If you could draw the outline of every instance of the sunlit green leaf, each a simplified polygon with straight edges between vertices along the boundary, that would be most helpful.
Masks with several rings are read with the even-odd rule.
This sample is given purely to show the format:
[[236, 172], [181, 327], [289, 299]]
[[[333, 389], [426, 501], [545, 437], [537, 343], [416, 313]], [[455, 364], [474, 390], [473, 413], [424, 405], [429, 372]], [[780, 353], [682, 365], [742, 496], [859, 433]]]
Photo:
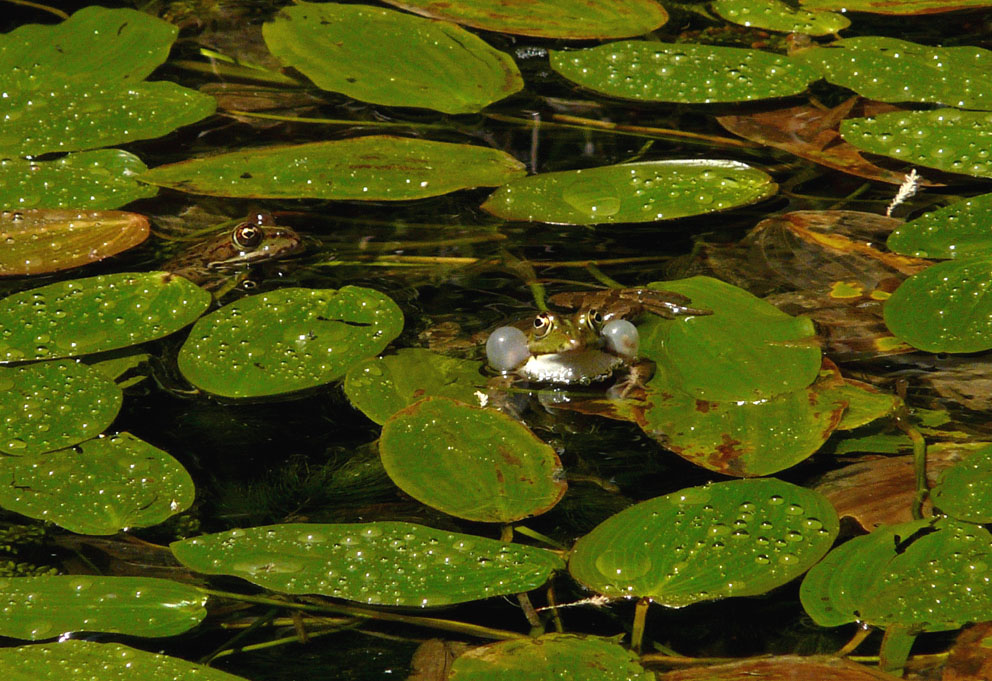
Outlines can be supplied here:
[[885, 303], [884, 316], [886, 325], [896, 337], [914, 347], [930, 352], [976, 352], [992, 348], [992, 291], [989, 287], [992, 280], [992, 256], [959, 259], [940, 263], [906, 279]]
[[113, 577], [93, 575], [81, 576], [54, 576], [0, 578], [0, 597], [4, 602], [4, 617], [0, 619], [0, 635], [31, 640], [51, 638], [67, 632], [96, 632], [119, 633], [135, 636], [160, 637], [177, 635], [195, 627], [206, 615], [206, 596], [192, 586], [168, 580], [149, 577]]
[[671, 44], [643, 41], [625, 41], [612, 43], [582, 50], [550, 52], [552, 68], [567, 79], [585, 88], [604, 95], [634, 100], [691, 103], [737, 102], [786, 96], [801, 92], [818, 77], [814, 71], [782, 55], [750, 49], [694, 44]]
[[134, 177], [148, 169], [134, 154], [114, 149], [73, 152], [53, 161], [40, 161], [11, 158], [0, 159], [0, 207], [14, 211], [39, 208], [56, 209], [63, 208], [77, 212], [80, 208], [101, 209], [115, 208], [139, 199], [157, 195], [158, 189], [138, 182]]
[[659, 27], [667, 21], [668, 15], [662, 6], [653, 0], [625, 0], [621, 3], [614, 0], [537, 0], [525, 3], [515, 0], [385, 0], [388, 4], [432, 18], [442, 19], [488, 31], [555, 39], [608, 39], [642, 35]]
[[828, 551], [838, 532], [838, 520], [832, 505], [818, 493], [775, 479], [731, 481], [686, 489], [639, 503], [609, 518], [577, 542], [570, 557], [569, 570], [578, 581], [594, 591], [615, 598], [646, 597], [673, 608], [707, 600], [764, 593], [799, 576]]
[[526, 591], [542, 585], [553, 572], [564, 567], [562, 559], [550, 551], [464, 534], [447, 532], [404, 522], [379, 522], [362, 524], [289, 524], [239, 529], [171, 543], [172, 552], [186, 566], [202, 573], [233, 575], [272, 590], [295, 594], [317, 594], [372, 604], [431, 607]]
[[121, 391], [113, 381], [87, 365], [68, 360], [38, 363], [20, 367], [0, 367], [0, 413], [5, 414], [0, 424], [0, 451], [14, 455], [30, 455], [70, 446], [97, 435], [111, 424], [119, 412], [122, 401]]
[[27, 456], [0, 457], [0, 507], [34, 518], [48, 521], [79, 534], [108, 535], [127, 528], [153, 526], [189, 507], [194, 497], [193, 482], [186, 470], [170, 455], [127, 433], [85, 441], [76, 447]]
[[0, 300], [0, 363], [38, 359], [53, 359], [88, 354], [126, 347], [165, 336], [189, 324], [206, 310], [211, 302], [211, 295], [185, 279], [162, 272], [121, 273], [60, 282], [20, 292]]
[[638, 663], [637, 655], [626, 649], [615, 640], [559, 633], [530, 638], [508, 640], [474, 648], [459, 656], [452, 664], [448, 681], [542, 681], [558, 678], [574, 681], [654, 681], [655, 677]]
[[992, 157], [982, 152], [992, 141], [992, 114], [985, 112], [973, 112], [945, 108], [929, 111], [905, 111], [883, 114], [870, 118], [848, 119], [841, 123], [841, 133], [845, 140], [863, 150], [933, 168], [980, 177], [992, 177]]
[[852, 430], [894, 413], [901, 403], [900, 399], [897, 395], [881, 391], [868, 384], [846, 379], [843, 385], [832, 389], [831, 395], [848, 403], [840, 423], [836, 426], [838, 430]]
[[485, 381], [480, 372], [481, 362], [452, 358], [420, 348], [403, 348], [393, 354], [378, 358], [371, 358], [352, 366], [345, 377], [344, 390], [350, 402], [372, 420], [381, 425], [394, 413], [427, 396], [442, 396], [468, 403], [477, 403], [476, 392], [485, 387]]
[[644, 162], [538, 174], [513, 181], [494, 192], [483, 205], [483, 209], [503, 219], [547, 222], [557, 224], [591, 224], [659, 221], [714, 212], [753, 203], [773, 195], [778, 187], [766, 173], [739, 162], [712, 160], [681, 160]]
[[969, 454], [964, 459], [942, 473], [940, 480], [931, 493], [933, 503], [940, 511], [957, 519], [975, 523], [992, 523], [992, 446], [988, 446]]
[[430, 197], [466, 188], [501, 185], [525, 173], [523, 165], [504, 152], [479, 146], [386, 136], [368, 136], [337, 141], [248, 149], [153, 168], [141, 176], [142, 181], [187, 192], [221, 196], [264, 198], [308, 198], [370, 200], [402, 200]]
[[988, 7], [992, 6], [992, 0], [800, 0], [800, 4], [808, 9], [817, 9], [856, 12], [869, 12], [883, 14], [901, 15], [906, 14], [926, 14], [950, 12], [966, 9]]
[[992, 194], [984, 194], [956, 202], [950, 205], [925, 214], [896, 228], [888, 237], [886, 244], [890, 250], [907, 255], [928, 258], [956, 258], [980, 255], [992, 255], [992, 231], [988, 228], [992, 221]]
[[238, 398], [267, 396], [312, 388], [341, 378], [354, 363], [379, 353], [403, 328], [403, 314], [392, 300], [375, 290], [348, 286], [338, 290], [289, 288], [240, 299], [198, 320], [180, 351], [178, 361], [180, 371], [195, 386], [214, 395]]
[[480, 38], [453, 24], [424, 19], [408, 14], [361, 4], [315, 3], [300, 2], [283, 8], [273, 21], [263, 26], [263, 35], [270, 50], [284, 63], [297, 69], [323, 89], [341, 93], [358, 100], [391, 106], [421, 107], [449, 113], [472, 113], [521, 89], [523, 80], [513, 60], [506, 54], [491, 47]]
[[561, 463], [554, 449], [540, 440], [522, 424], [499, 411], [470, 406], [447, 398], [426, 398], [393, 415], [383, 426], [379, 447], [383, 465], [392, 480], [406, 493], [425, 504], [454, 516], [475, 521], [509, 523], [547, 511], [561, 499], [568, 487], [562, 476]]
[[862, 36], [837, 41], [799, 52], [792, 56], [824, 76], [830, 82], [850, 89], [867, 98], [890, 102], [936, 102], [968, 109], [992, 109], [992, 95], [986, 87], [987, 77], [992, 60], [992, 51], [967, 46], [943, 48], [923, 45], [885, 36]]
[[711, 5], [714, 12], [723, 18], [738, 24], [754, 28], [791, 33], [799, 33], [818, 36], [836, 33], [850, 25], [850, 20], [840, 14], [824, 12], [813, 12], [795, 9], [781, 0], [715, 0]]

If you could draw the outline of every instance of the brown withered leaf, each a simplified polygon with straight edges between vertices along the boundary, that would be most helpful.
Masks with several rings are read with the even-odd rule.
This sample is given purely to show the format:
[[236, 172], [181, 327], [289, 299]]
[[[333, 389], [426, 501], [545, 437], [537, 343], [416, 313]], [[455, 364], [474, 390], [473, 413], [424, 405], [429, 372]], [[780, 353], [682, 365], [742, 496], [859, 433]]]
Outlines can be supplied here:
[[[746, 679], [821, 681], [893, 681], [894, 677], [877, 670], [835, 656], [799, 656], [789, 655], [748, 659], [721, 665], [702, 666], [671, 671], [658, 675], [659, 681], [739, 681]], [[641, 659], [644, 664], [658, 661], [656, 656], [648, 655]]]
[[149, 224], [146, 216], [122, 211], [82, 211], [59, 209], [34, 209], [0, 212], [0, 243], [4, 244], [0, 252], [0, 276], [20, 276], [55, 272], [92, 263], [121, 252], [143, 242], [149, 234]]
[[982, 679], [992, 679], [992, 630], [992, 622], [985, 622], [966, 628], [960, 633], [951, 649], [943, 670], [942, 681], [974, 681]]
[[412, 673], [407, 677], [407, 681], [446, 681], [449, 675], [451, 664], [459, 656], [472, 647], [466, 643], [450, 641], [439, 639], [430, 639], [423, 642], [414, 653], [411, 662]]
[[[867, 161], [858, 149], [841, 138], [838, 129], [840, 122], [847, 117], [869, 116], [896, 110], [895, 106], [877, 102], [866, 102], [853, 97], [831, 109], [817, 108], [809, 104], [751, 114], [718, 116], [717, 120], [725, 129], [748, 140], [781, 149], [823, 166], [868, 179], [882, 181], [898, 185], [904, 181], [904, 174], [883, 168]], [[922, 185], [935, 186], [925, 180], [921, 180]]]

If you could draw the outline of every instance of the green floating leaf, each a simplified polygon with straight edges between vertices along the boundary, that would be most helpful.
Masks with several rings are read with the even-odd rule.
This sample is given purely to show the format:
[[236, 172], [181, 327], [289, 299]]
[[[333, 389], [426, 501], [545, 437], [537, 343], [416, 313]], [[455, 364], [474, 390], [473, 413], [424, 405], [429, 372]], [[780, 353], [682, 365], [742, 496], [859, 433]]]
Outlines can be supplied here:
[[37, 519], [48, 521], [79, 534], [110, 535], [127, 528], [153, 526], [190, 507], [194, 497], [193, 481], [183, 467], [168, 454], [127, 433], [89, 440], [73, 448], [20, 457], [0, 457], [0, 507]]
[[546, 512], [560, 500], [567, 488], [560, 461], [554, 449], [539, 439], [524, 425], [499, 411], [474, 407], [443, 397], [422, 400], [394, 414], [383, 426], [379, 447], [383, 465], [393, 482], [405, 492], [422, 503], [454, 516], [475, 521], [509, 523]]
[[964, 460], [957, 463], [943, 472], [938, 483], [931, 493], [931, 497], [935, 506], [943, 513], [960, 520], [983, 524], [992, 522], [992, 445], [971, 453]]
[[120, 142], [157, 137], [211, 114], [216, 106], [213, 98], [168, 82], [141, 83], [167, 56], [178, 29], [166, 22], [133, 10], [90, 7], [80, 10], [67, 20], [54, 26], [26, 25], [0, 37], [0, 89], [5, 95], [0, 110], [5, 124], [0, 129], [0, 150], [19, 155], [95, 148]]
[[143, 215], [117, 211], [31, 210], [0, 211], [0, 242], [5, 246], [0, 252], [0, 276], [19, 276], [53, 272], [80, 266], [114, 255], [141, 243], [147, 238], [149, 231], [148, 220]]
[[830, 82], [848, 88], [867, 98], [889, 102], [936, 102], [968, 109], [992, 109], [992, 94], [986, 87], [989, 66], [992, 62], [992, 52], [976, 47], [932, 47], [884, 36], [862, 36], [841, 40], [799, 52], [792, 57], [821, 74]]
[[192, 586], [164, 579], [143, 577], [72, 576], [54, 576], [0, 578], [0, 597], [4, 602], [4, 616], [0, 621], [0, 635], [31, 640], [51, 638], [69, 632], [95, 632], [118, 633], [134, 636], [161, 637], [180, 634], [198, 625], [206, 616], [205, 602], [208, 598]]
[[643, 35], [663, 25], [669, 19], [666, 10], [654, 0], [625, 0], [621, 3], [611, 0], [536, 0], [523, 5], [517, 0], [385, 0], [388, 4], [432, 18], [450, 21], [488, 31], [555, 39], [609, 39]]
[[831, 390], [831, 395], [846, 402], [847, 406], [841, 420], [837, 425], [837, 430], [853, 430], [876, 420], [893, 414], [902, 403], [897, 395], [881, 391], [867, 383], [845, 379], [844, 384]]
[[323, 89], [342, 93], [355, 99], [390, 106], [420, 107], [452, 114], [477, 112], [489, 104], [523, 89], [522, 76], [510, 56], [491, 47], [480, 38], [453, 24], [424, 19], [407, 14], [365, 5], [299, 3], [282, 9], [273, 21], [263, 25], [263, 36], [270, 51], [284, 63], [297, 69]]
[[550, 679], [567, 679], [571, 681], [654, 681], [655, 676], [639, 665], [637, 655], [624, 648], [614, 640], [567, 634], [549, 634], [534, 638], [512, 639], [474, 648], [455, 659], [447, 681], [546, 681]]
[[709, 277], [698, 276], [681, 280], [650, 283], [648, 288], [673, 291], [688, 296], [694, 307], [713, 310], [713, 315], [687, 317], [672, 321], [653, 317], [640, 326], [641, 355], [656, 362], [667, 383], [700, 400], [719, 401], [753, 401], [806, 388], [816, 379], [821, 366], [820, 348], [811, 342], [816, 331], [807, 317], [791, 317], [768, 303], [737, 287]]
[[110, 425], [116, 417], [122, 404], [121, 390], [113, 381], [89, 366], [71, 360], [39, 363], [15, 368], [0, 368], [0, 413], [5, 414], [0, 424], [0, 450], [11, 455], [31, 455], [71, 446], [97, 435]]
[[809, 9], [818, 9], [851, 12], [866, 12], [895, 15], [912, 14], [926, 14], [950, 12], [966, 9], [988, 7], [992, 6], [992, 0], [800, 0], [800, 4]]
[[127, 152], [114, 149], [105, 149], [68, 154], [54, 161], [40, 161], [11, 158], [0, 159], [0, 207], [23, 212], [27, 209], [69, 209], [76, 213], [80, 208], [101, 209], [116, 208], [138, 199], [156, 196], [158, 189], [138, 182], [134, 177], [148, 169], [139, 158]]
[[813, 12], [795, 9], [780, 0], [715, 0], [711, 5], [712, 10], [718, 15], [727, 20], [747, 27], [791, 33], [798, 33], [819, 36], [837, 33], [850, 25], [850, 20], [840, 14], [824, 12]]
[[198, 320], [180, 351], [178, 361], [179, 370], [194, 386], [214, 395], [236, 398], [269, 396], [312, 388], [341, 378], [353, 364], [382, 351], [403, 329], [403, 316], [397, 305], [385, 295], [371, 289], [348, 286], [338, 290], [290, 288], [240, 299]]
[[379, 522], [362, 524], [289, 524], [241, 529], [174, 542], [170, 547], [178, 560], [196, 572], [237, 576], [274, 591], [295, 594], [316, 594], [379, 605], [431, 607], [526, 591], [544, 584], [553, 572], [564, 567], [562, 559], [550, 551], [469, 535], [447, 532], [405, 522]]
[[985, 112], [970, 112], [944, 108], [928, 111], [887, 113], [871, 118], [847, 119], [841, 122], [840, 131], [845, 140], [863, 150], [907, 161], [914, 164], [979, 177], [992, 177], [992, 157], [984, 151], [992, 142], [992, 114]]
[[898, 227], [890, 233], [886, 243], [889, 249], [901, 254], [927, 258], [957, 258], [992, 254], [992, 231], [988, 228], [992, 221], [992, 194], [985, 194], [960, 201], [922, 216]]
[[372, 420], [381, 425], [394, 413], [427, 396], [444, 396], [467, 403], [477, 402], [476, 392], [485, 388], [486, 381], [480, 373], [482, 362], [449, 357], [419, 348], [402, 348], [394, 354], [378, 358], [371, 358], [353, 365], [344, 378], [344, 391], [350, 402]]
[[854, 538], [835, 549], [808, 573], [801, 586], [800, 598], [808, 614], [821, 626], [835, 626], [856, 621], [882, 627], [897, 625], [921, 631], [944, 631], [958, 628], [967, 622], [984, 620], [992, 607], [992, 591], [989, 573], [992, 562], [992, 535], [979, 526], [946, 519], [941, 521], [923, 520], [882, 527], [868, 535]]
[[962, 353], [983, 351], [992, 348], [992, 255], [941, 262], [906, 279], [886, 302], [883, 311], [886, 325], [896, 337], [914, 347], [929, 352], [947, 352]]
[[683, 160], [679, 161], [654, 161], [539, 174], [513, 181], [494, 192], [481, 207], [501, 219], [546, 222], [556, 224], [589, 224], [647, 222], [704, 214], [757, 202], [774, 194], [778, 187], [766, 173], [739, 162], [716, 160]]
[[710, 103], [747, 101], [798, 94], [819, 77], [815, 72], [787, 57], [759, 50], [694, 44], [668, 44], [650, 41], [625, 41], [572, 51], [550, 51], [551, 66], [558, 74], [583, 87], [604, 95], [632, 100], [689, 103]]
[[71, 681], [122, 681], [139, 678], [143, 681], [172, 681], [195, 678], [199, 681], [245, 681], [245, 679], [219, 670], [180, 659], [152, 653], [118, 644], [69, 639], [55, 643], [17, 647], [0, 648], [0, 667], [12, 673], [17, 681], [67, 681], [67, 670], [71, 670]]
[[820, 494], [773, 478], [724, 482], [686, 489], [637, 504], [607, 519], [577, 542], [570, 557], [569, 571], [581, 584], [609, 597], [647, 597], [671, 608], [719, 598], [762, 594], [799, 576], [827, 552], [838, 533], [838, 518], [831, 504]]
[[142, 181], [187, 192], [219, 196], [262, 198], [310, 198], [352, 200], [406, 200], [435, 196], [466, 188], [501, 185], [525, 173], [524, 166], [504, 152], [483, 147], [388, 136], [367, 136], [337, 141], [250, 149], [157, 167], [143, 174]]
[[212, 300], [209, 294], [182, 277], [175, 277], [165, 272], [121, 273], [60, 282], [20, 292], [0, 300], [0, 363], [69, 357], [122, 348], [166, 336], [186, 326], [206, 311]]

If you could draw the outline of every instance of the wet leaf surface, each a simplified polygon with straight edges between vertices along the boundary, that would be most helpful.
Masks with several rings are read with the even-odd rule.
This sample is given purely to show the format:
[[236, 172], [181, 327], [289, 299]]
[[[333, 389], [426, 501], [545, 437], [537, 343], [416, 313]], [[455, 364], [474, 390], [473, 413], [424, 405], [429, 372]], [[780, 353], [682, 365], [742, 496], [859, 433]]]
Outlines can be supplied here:
[[111, 149], [71, 153], [51, 162], [11, 158], [0, 159], [0, 206], [8, 210], [24, 212], [28, 209], [65, 209], [77, 212], [80, 208], [100, 209], [112, 209], [142, 198], [156, 196], [158, 189], [138, 182], [134, 177], [147, 169], [140, 159], [125, 151]]
[[475, 521], [509, 523], [546, 512], [560, 500], [567, 488], [561, 463], [553, 448], [543, 442], [518, 421], [496, 410], [474, 407], [442, 396], [422, 400], [396, 413], [384, 425], [378, 445], [383, 465], [395, 485], [420, 502], [454, 516]]
[[766, 173], [739, 162], [712, 160], [686, 160], [644, 162], [539, 174], [515, 180], [496, 190], [481, 207], [499, 218], [510, 220], [537, 221], [556, 224], [589, 224], [649, 222], [709, 213], [757, 202], [774, 194], [778, 187]]
[[713, 11], [724, 19], [749, 27], [789, 33], [798, 33], [819, 36], [835, 33], [850, 26], [850, 20], [841, 14], [822, 12], [813, 12], [797, 9], [779, 0], [716, 0], [712, 4]]
[[638, 656], [618, 644], [615, 640], [558, 633], [531, 638], [503, 641], [475, 648], [458, 657], [452, 665], [450, 681], [542, 681], [555, 678], [566, 678], [572, 681], [652, 681], [655, 677], [638, 663]]
[[968, 9], [992, 6], [992, 0], [801, 0], [801, 5], [808, 9], [817, 9], [856, 12], [870, 12], [882, 14], [902, 15], [907, 14], [928, 14], [950, 12]]
[[992, 444], [967, 455], [963, 460], [944, 470], [937, 485], [933, 488], [931, 495], [934, 506], [944, 513], [959, 520], [981, 524], [992, 522]]
[[0, 276], [18, 276], [53, 272], [80, 266], [114, 255], [142, 243], [149, 234], [148, 220], [143, 215], [117, 211], [29, 210], [0, 211], [0, 242], [5, 243], [0, 253]]
[[[169, 580], [146, 577], [121, 577], [60, 575], [56, 576], [0, 578], [0, 598], [4, 603], [4, 616], [0, 622], [0, 635], [29, 640], [49, 639], [69, 632], [91, 632], [124, 633], [135, 636], [160, 637], [177, 635], [195, 627], [205, 618], [207, 597], [191, 586]], [[3, 667], [10, 669], [11, 664], [8, 660]]]
[[164, 272], [112, 274], [55, 283], [14, 294], [0, 300], [0, 363], [78, 356], [126, 347], [166, 336], [188, 325], [205, 311], [211, 302], [211, 295], [182, 277], [174, 277]]
[[73, 448], [32, 455], [0, 457], [0, 507], [29, 517], [47, 521], [79, 534], [108, 535], [129, 528], [154, 526], [193, 504], [194, 483], [183, 467], [167, 453], [127, 433], [120, 434], [89, 440]]
[[288, 524], [238, 529], [172, 543], [170, 548], [182, 564], [201, 573], [234, 575], [275, 591], [296, 594], [317, 594], [372, 604], [431, 607], [526, 591], [538, 587], [565, 564], [556, 554], [543, 550], [470, 535], [453, 533], [404, 522], [377, 522], [360, 524]]
[[525, 173], [523, 165], [504, 152], [479, 146], [386, 136], [368, 136], [345, 140], [242, 150], [156, 167], [140, 176], [142, 181], [187, 192], [220, 196], [256, 198], [309, 198], [365, 200], [402, 200], [431, 197], [466, 188], [501, 185]]
[[826, 553], [838, 532], [837, 517], [829, 503], [815, 492], [773, 479], [724, 482], [686, 489], [639, 503], [609, 518], [576, 543], [569, 562], [569, 572], [581, 583], [597, 592], [613, 598], [646, 597], [672, 608], [702, 601], [761, 593], [796, 578]]
[[781, 55], [750, 49], [692, 44], [670, 44], [642, 41], [625, 41], [612, 43], [582, 50], [550, 52], [552, 68], [565, 78], [584, 88], [608, 96], [641, 101], [692, 103], [738, 102], [786, 96], [802, 92], [818, 76], [806, 67]]
[[0, 410], [5, 416], [0, 425], [0, 451], [17, 456], [35, 454], [71, 446], [97, 435], [113, 422], [121, 408], [122, 396], [121, 390], [110, 378], [85, 364], [69, 360], [38, 363], [20, 367], [0, 367]]
[[[263, 30], [267, 46], [282, 62], [297, 69], [323, 89], [341, 93], [358, 100], [391, 106], [421, 107], [454, 114], [477, 112], [489, 104], [520, 90], [524, 81], [510, 56], [491, 47], [480, 38], [453, 24], [428, 20], [391, 10], [361, 5], [300, 3], [283, 9]], [[379, 56], [368, 60], [369, 52]]]
[[375, 290], [347, 285], [342, 290], [289, 288], [240, 299], [198, 320], [179, 352], [178, 363], [180, 371], [195, 387], [215, 395], [234, 398], [258, 397], [299, 391], [322, 385], [341, 378], [353, 364], [381, 352], [403, 329], [403, 314], [392, 300]]
[[919, 217], [896, 228], [889, 236], [886, 245], [894, 252], [924, 258], [960, 258], [972, 256], [992, 255], [992, 233], [987, 226], [992, 220], [992, 194], [984, 194], [962, 200]]
[[638, 36], [658, 28], [667, 21], [668, 15], [664, 8], [653, 0], [629, 0], [619, 4], [611, 0], [540, 0], [529, 2], [518, 0], [385, 0], [388, 4], [432, 18], [445, 20], [488, 31], [555, 39], [605, 39]]

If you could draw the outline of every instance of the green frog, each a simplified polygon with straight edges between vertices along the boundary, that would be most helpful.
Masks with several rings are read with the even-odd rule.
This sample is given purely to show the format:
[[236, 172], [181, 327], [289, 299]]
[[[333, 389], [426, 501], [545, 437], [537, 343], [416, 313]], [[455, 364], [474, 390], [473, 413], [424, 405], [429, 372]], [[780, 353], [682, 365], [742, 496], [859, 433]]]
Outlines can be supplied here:
[[204, 242], [200, 242], [182, 252], [162, 265], [161, 269], [186, 278], [218, 296], [237, 284], [237, 273], [249, 265], [284, 257], [299, 252], [303, 247], [303, 241], [299, 234], [290, 228], [276, 225], [271, 215], [257, 212], [229, 230]]
[[537, 314], [532, 320], [495, 329], [487, 339], [486, 352], [489, 365], [504, 376], [517, 376], [534, 382], [561, 385], [586, 385], [606, 380], [620, 368], [631, 369], [631, 375], [621, 392], [621, 396], [650, 375], [651, 365], [638, 359], [639, 337], [637, 329], [630, 320], [647, 311], [668, 318], [687, 315], [708, 315], [711, 311], [690, 307], [691, 300], [678, 293], [650, 289], [628, 288], [585, 293], [566, 293], [552, 296], [551, 303], [568, 308], [578, 308], [572, 315], [546, 311]]

